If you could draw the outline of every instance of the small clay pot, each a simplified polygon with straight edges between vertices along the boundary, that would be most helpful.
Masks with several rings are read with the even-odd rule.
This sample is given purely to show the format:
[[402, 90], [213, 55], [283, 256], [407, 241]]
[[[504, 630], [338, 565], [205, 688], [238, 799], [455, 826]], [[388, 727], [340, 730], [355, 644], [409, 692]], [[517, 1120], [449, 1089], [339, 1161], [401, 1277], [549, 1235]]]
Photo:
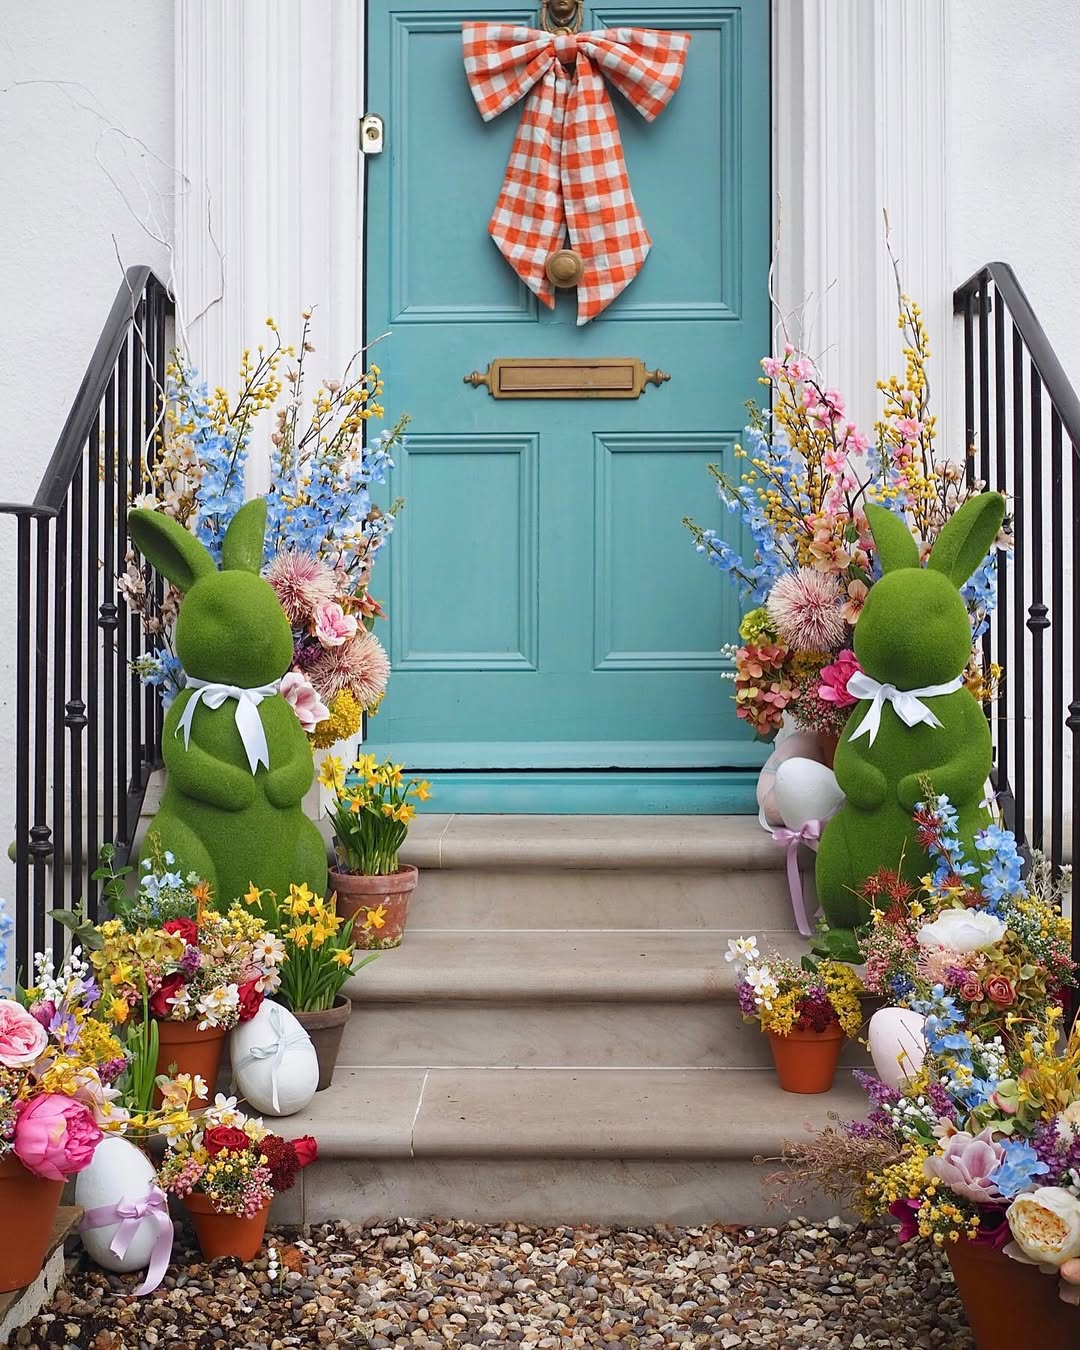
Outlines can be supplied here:
[[[409, 901], [418, 881], [418, 869], [414, 866], [404, 863], [396, 873], [374, 876], [340, 871], [330, 868], [328, 887], [337, 893], [337, 913], [345, 919], [353, 918], [352, 941], [360, 950], [382, 950], [400, 946], [405, 928]], [[376, 915], [383, 921], [378, 927], [370, 919]]]
[[27, 1170], [13, 1153], [8, 1153], [0, 1162], [0, 1294], [22, 1288], [35, 1280], [43, 1268], [64, 1183], [39, 1177]]
[[839, 1025], [835, 1024], [824, 1032], [794, 1029], [786, 1037], [770, 1031], [768, 1034], [778, 1080], [784, 1091], [800, 1094], [821, 1094], [831, 1090], [845, 1035]]
[[1036, 1347], [1040, 1350], [1074, 1350], [1080, 1343], [1080, 1307], [1063, 1302], [1058, 1295], [1058, 1275], [1043, 1274], [1037, 1266], [1018, 1262], [992, 1246], [961, 1240], [946, 1245], [950, 1265], [978, 1350], [1016, 1350], [1020, 1346]]
[[319, 1077], [316, 1091], [323, 1091], [331, 1085], [344, 1029], [352, 1010], [351, 1002], [344, 994], [338, 994], [331, 1008], [320, 1011], [294, 1011], [294, 1015], [301, 1024], [314, 1045], [318, 1061]]
[[207, 1261], [225, 1257], [234, 1257], [244, 1261], [251, 1261], [256, 1257], [262, 1247], [270, 1205], [265, 1205], [257, 1214], [249, 1218], [215, 1211], [209, 1198], [204, 1193], [192, 1192], [182, 1201], [191, 1218], [201, 1252]]
[[[176, 1073], [200, 1074], [206, 1083], [210, 1101], [215, 1093], [226, 1035], [225, 1029], [220, 1027], [200, 1030], [195, 1019], [184, 1021], [161, 1020], [157, 1023], [159, 1046], [156, 1069], [156, 1075], [167, 1074], [171, 1065], [176, 1064]], [[159, 1108], [163, 1099], [160, 1090], [155, 1088], [154, 1105]], [[192, 1105], [196, 1107], [209, 1104], [195, 1098]]]

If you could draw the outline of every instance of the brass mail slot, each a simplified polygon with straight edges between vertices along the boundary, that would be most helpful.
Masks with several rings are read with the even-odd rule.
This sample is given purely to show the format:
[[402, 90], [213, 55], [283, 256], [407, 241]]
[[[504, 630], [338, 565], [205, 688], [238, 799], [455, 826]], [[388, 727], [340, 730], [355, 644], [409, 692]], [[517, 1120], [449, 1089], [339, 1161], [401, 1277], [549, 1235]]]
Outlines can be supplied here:
[[639, 358], [595, 358], [579, 360], [567, 358], [497, 358], [491, 361], [486, 372], [473, 371], [462, 380], [475, 388], [485, 385], [493, 398], [538, 399], [637, 399], [648, 384], [659, 385], [672, 377], [659, 369], [648, 371]]

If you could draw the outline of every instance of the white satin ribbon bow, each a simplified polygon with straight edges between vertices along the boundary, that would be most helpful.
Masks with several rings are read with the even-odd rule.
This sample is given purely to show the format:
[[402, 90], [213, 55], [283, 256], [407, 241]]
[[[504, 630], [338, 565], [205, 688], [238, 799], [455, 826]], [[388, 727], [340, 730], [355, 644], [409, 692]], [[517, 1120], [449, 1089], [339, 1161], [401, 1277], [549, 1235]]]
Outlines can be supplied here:
[[898, 717], [910, 728], [922, 723], [938, 729], [942, 724], [932, 711], [919, 700], [957, 692], [963, 685], [963, 678], [959, 676], [949, 682], [910, 690], [899, 690], [891, 684], [883, 684], [863, 672], [857, 672], [850, 677], [847, 686], [848, 693], [859, 700], [871, 700], [871, 705], [859, 726], [849, 738], [849, 742], [867, 733], [869, 737], [868, 744], [873, 745], [880, 726], [882, 709], [885, 702], [891, 703]]
[[286, 1049], [291, 1046], [309, 1043], [310, 1039], [303, 1027], [287, 1028], [279, 1005], [270, 1002], [269, 1020], [274, 1038], [268, 1045], [252, 1046], [248, 1052], [233, 1068], [234, 1082], [239, 1072], [249, 1064], [270, 1059], [272, 1106], [274, 1114], [280, 1114], [278, 1077]]
[[269, 752], [257, 706], [265, 699], [274, 696], [279, 691], [280, 680], [259, 687], [247, 688], [205, 681], [188, 676], [185, 687], [195, 691], [184, 710], [175, 734], [180, 735], [183, 731], [185, 748], [189, 747], [192, 722], [196, 708], [201, 700], [210, 709], [219, 709], [228, 698], [236, 700], [235, 720], [253, 775], [260, 763], [269, 768]]

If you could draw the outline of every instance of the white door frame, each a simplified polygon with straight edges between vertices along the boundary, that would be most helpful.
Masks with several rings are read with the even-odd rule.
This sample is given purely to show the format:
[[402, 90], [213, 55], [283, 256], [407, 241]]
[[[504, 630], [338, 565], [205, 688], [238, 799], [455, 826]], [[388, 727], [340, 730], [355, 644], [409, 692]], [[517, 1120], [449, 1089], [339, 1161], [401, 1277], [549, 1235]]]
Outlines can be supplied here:
[[[211, 384], [233, 381], [242, 347], [259, 342], [267, 314], [292, 335], [303, 307], [317, 304], [318, 374], [332, 374], [359, 347], [363, 328], [363, 176], [357, 125], [363, 113], [363, 0], [182, 0], [176, 6], [177, 269], [181, 318], [192, 355]], [[946, 0], [769, 0], [772, 8], [772, 123], [774, 210], [781, 230], [774, 289], [781, 314], [801, 306], [806, 344], [867, 430], [876, 409], [875, 381], [896, 366], [895, 292], [883, 239], [882, 208], [887, 210], [908, 293], [922, 300], [928, 323], [944, 351], [951, 322], [947, 260], [946, 169], [948, 22]], [[936, 371], [935, 401], [941, 416], [948, 410], [944, 360]], [[252, 486], [261, 486], [253, 455]]]

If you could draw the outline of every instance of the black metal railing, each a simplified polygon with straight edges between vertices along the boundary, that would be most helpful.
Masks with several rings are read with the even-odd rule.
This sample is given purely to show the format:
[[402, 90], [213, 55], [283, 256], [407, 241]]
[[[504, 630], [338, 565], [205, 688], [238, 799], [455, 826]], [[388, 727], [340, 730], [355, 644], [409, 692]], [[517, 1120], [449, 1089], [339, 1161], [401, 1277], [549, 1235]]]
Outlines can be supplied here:
[[[1043, 851], [1056, 866], [1080, 859], [1080, 743], [1080, 615], [1072, 582], [1080, 570], [1080, 401], [1011, 267], [997, 262], [987, 264], [954, 292], [954, 308], [963, 323], [966, 441], [975, 450], [969, 472], [1009, 496], [1014, 538], [1013, 560], [998, 556], [998, 607], [983, 641], [985, 660], [998, 662], [1005, 670], [1000, 696], [989, 712], [994, 739], [996, 784], [1012, 826], [1030, 846]], [[1080, 923], [1074, 923], [1074, 956], [1080, 960]]]
[[159, 760], [161, 717], [157, 698], [133, 674], [130, 663], [146, 650], [140, 617], [127, 611], [116, 585], [128, 549], [126, 515], [129, 498], [144, 492], [157, 441], [173, 307], [165, 286], [148, 267], [127, 271], [33, 502], [0, 504], [0, 514], [15, 517], [17, 528], [16, 758], [12, 857], [15, 865], [15, 965], [26, 972], [32, 952], [49, 945], [59, 952], [65, 944], [60, 924], [46, 925], [50, 908], [97, 910], [98, 886], [91, 879], [102, 843], [114, 842], [121, 862], [130, 854], [148, 781]]

